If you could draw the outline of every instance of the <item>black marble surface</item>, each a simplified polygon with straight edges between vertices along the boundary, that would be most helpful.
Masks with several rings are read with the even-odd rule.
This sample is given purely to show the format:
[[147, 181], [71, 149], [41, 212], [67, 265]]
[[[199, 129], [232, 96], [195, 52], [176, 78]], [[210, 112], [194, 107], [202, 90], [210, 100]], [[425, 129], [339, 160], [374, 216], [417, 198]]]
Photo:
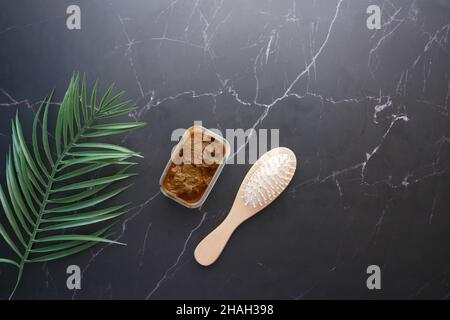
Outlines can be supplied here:
[[[450, 187], [450, 3], [446, 0], [389, 0], [208, 1], [204, 0], [143, 1], [1, 1], [0, 7], [0, 169], [5, 167], [4, 155], [10, 142], [10, 121], [18, 110], [27, 129], [42, 98], [55, 87], [55, 102], [60, 101], [73, 70], [85, 72], [91, 84], [98, 77], [103, 87], [113, 81], [141, 108], [135, 116], [149, 125], [124, 139], [125, 145], [143, 153], [134, 187], [114, 201], [132, 201], [134, 208], [117, 225], [116, 234], [128, 247], [101, 246], [60, 261], [27, 267], [16, 299], [229, 299], [450, 298], [450, 200], [446, 198]], [[169, 136], [174, 128], [187, 128], [198, 119], [209, 128], [280, 128], [280, 145], [294, 149], [299, 159], [298, 172], [288, 190], [270, 207], [241, 227], [231, 240], [219, 261], [208, 269], [196, 264], [192, 252], [199, 241], [225, 218], [249, 165], [227, 165], [205, 204], [198, 210], [187, 209], [160, 194], [158, 181], [173, 146]], [[82, 269], [82, 290], [74, 292], [66, 289], [66, 266], [77, 263]], [[72, 3], [81, 6], [82, 30], [69, 32], [66, 27], [66, 7]], [[366, 286], [366, 266], [378, 264], [382, 272], [382, 290], [369, 291]], [[15, 278], [15, 270], [0, 264], [0, 297], [6, 298]], [[373, 3], [382, 8], [382, 30], [368, 30], [366, 8]], [[0, 257], [9, 249], [1, 242]]]

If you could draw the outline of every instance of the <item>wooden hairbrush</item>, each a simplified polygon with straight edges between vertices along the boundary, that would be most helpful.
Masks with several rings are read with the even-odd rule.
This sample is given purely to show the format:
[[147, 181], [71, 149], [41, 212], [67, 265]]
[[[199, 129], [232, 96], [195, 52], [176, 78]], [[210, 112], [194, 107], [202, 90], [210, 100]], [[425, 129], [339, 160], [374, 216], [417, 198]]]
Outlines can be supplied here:
[[295, 172], [297, 163], [295, 154], [289, 148], [279, 147], [269, 151], [259, 158], [251, 168], [245, 177], [239, 189], [232, 207], [229, 213], [223, 222], [200, 242], [196, 248], [194, 254], [196, 261], [203, 266], [208, 266], [212, 264], [217, 260], [235, 229], [242, 223], [262, 210], [275, 200], [286, 188], [293, 177]]

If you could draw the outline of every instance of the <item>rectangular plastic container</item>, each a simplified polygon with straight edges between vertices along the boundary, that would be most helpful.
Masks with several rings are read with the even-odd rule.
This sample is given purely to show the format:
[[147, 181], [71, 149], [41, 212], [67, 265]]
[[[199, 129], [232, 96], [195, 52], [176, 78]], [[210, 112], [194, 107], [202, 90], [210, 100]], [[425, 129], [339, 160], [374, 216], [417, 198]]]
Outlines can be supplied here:
[[[216, 182], [224, 166], [230, 155], [230, 144], [226, 139], [210, 130], [207, 129], [201, 126], [193, 126], [188, 128], [174, 149], [168, 162], [162, 174], [159, 182], [161, 191], [164, 195], [188, 208], [197, 208], [201, 206], [206, 200], [208, 196]], [[225, 152], [222, 163], [220, 163], [213, 176], [208, 186], [203, 193], [202, 197], [196, 202], [192, 203], [184, 200], [180, 198], [173, 194], [164, 187], [164, 181], [167, 174], [171, 166], [173, 157], [174, 154], [178, 154], [183, 146], [187, 139], [190, 139], [192, 131], [201, 129], [204, 134], [212, 137], [218, 141], [220, 141], [225, 147]]]

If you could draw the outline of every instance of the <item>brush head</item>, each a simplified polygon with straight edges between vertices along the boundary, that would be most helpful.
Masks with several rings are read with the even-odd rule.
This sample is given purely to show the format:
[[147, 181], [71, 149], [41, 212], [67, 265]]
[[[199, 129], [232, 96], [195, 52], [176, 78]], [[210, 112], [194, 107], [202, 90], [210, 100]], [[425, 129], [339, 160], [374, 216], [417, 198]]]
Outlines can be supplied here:
[[295, 155], [290, 149], [281, 147], [270, 150], [258, 159], [248, 173], [241, 187], [241, 197], [245, 206], [250, 207], [255, 209], [264, 207], [268, 205], [284, 191], [293, 177], [296, 169], [296, 159]]

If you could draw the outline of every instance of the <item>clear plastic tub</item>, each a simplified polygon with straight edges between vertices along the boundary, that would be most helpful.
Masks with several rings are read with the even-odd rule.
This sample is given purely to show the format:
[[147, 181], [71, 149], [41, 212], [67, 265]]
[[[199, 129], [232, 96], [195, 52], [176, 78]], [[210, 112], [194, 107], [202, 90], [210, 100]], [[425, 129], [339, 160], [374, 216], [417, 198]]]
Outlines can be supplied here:
[[[226, 139], [210, 130], [198, 125], [197, 126], [193, 126], [186, 130], [179, 142], [175, 147], [167, 164], [160, 178], [160, 190], [164, 195], [189, 208], [199, 208], [205, 201], [216, 182], [230, 154], [230, 144]], [[175, 165], [174, 155], [179, 155], [184, 145], [188, 139], [191, 139], [191, 135], [195, 130], [200, 130], [203, 135], [207, 135], [221, 143], [225, 149], [224, 152], [223, 159], [215, 171], [209, 183], [199, 199], [195, 202], [191, 202], [184, 199], [167, 189], [164, 184], [167, 175], [171, 167]]]

